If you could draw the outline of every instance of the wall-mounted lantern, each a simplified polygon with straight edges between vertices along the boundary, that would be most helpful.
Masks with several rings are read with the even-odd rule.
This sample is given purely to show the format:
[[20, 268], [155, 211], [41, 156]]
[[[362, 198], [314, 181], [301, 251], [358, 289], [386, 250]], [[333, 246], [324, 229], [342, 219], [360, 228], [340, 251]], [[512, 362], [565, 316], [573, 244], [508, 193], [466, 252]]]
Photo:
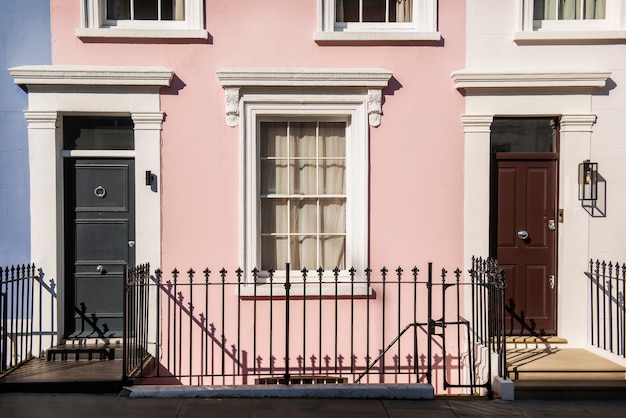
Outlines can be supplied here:
[[580, 201], [597, 201], [598, 168], [598, 163], [594, 162], [590, 162], [590, 160], [586, 160], [579, 164], [578, 171], [578, 187], [579, 185], [578, 197]]

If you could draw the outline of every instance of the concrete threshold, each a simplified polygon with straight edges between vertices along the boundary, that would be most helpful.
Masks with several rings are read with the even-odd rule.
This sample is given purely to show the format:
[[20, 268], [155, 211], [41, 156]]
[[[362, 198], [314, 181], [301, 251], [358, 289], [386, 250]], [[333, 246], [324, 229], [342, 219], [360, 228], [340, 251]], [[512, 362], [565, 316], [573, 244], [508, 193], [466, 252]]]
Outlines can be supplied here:
[[334, 385], [249, 386], [182, 386], [152, 385], [123, 387], [121, 395], [132, 398], [316, 398], [339, 399], [376, 399], [431, 400], [435, 399], [433, 386], [429, 384], [380, 384], [376, 385], [366, 384], [336, 384]]

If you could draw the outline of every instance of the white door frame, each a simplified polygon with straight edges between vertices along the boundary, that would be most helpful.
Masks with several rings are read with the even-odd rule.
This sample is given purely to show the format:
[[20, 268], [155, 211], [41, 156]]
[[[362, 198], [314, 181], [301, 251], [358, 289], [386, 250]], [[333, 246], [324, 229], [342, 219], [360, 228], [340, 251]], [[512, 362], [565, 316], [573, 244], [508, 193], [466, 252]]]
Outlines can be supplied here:
[[490, 147], [490, 127], [494, 116], [558, 116], [560, 121], [559, 186], [558, 205], [564, 212], [564, 222], [559, 225], [557, 264], [558, 279], [557, 312], [559, 335], [565, 337], [572, 346], [583, 346], [587, 343], [586, 327], [579, 326], [588, 322], [586, 310], [579, 307], [586, 306], [587, 287], [581, 277], [586, 270], [589, 257], [589, 215], [580, 205], [577, 196], [577, 164], [590, 157], [593, 125], [596, 121], [596, 115], [589, 113], [592, 108], [592, 96], [595, 89], [604, 88], [610, 72], [484, 72], [465, 69], [453, 73], [455, 87], [466, 94], [466, 114], [462, 116], [465, 134], [464, 241], [464, 259], [468, 270], [472, 255], [487, 257], [489, 252]]
[[[31, 231], [31, 260], [44, 271], [46, 283], [51, 279], [56, 283], [57, 306], [43, 306], [44, 312], [57, 311], [56, 328], [57, 338], [61, 337], [64, 321], [62, 307], [64, 303], [63, 188], [63, 157], [123, 157], [135, 159], [135, 191], [136, 213], [141, 213], [136, 222], [136, 260], [141, 263], [149, 262], [153, 266], [159, 266], [161, 260], [160, 247], [161, 239], [160, 216], [160, 143], [163, 114], [160, 109], [160, 88], [169, 86], [173, 75], [171, 70], [161, 67], [104, 67], [38, 65], [9, 68], [15, 83], [27, 87], [30, 105], [24, 114], [28, 124], [30, 187]], [[134, 123], [135, 151], [63, 151], [62, 130], [62, 118], [63, 114], [110, 115], [129, 115]], [[155, 187], [145, 186], [145, 171], [151, 171], [156, 177]]]

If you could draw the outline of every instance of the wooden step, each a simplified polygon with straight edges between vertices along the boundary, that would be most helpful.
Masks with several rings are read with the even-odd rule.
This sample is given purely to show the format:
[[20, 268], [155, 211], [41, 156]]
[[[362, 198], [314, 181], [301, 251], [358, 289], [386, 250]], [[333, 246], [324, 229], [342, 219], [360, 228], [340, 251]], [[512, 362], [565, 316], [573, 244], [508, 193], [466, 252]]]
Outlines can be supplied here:
[[121, 349], [121, 347], [102, 345], [85, 345], [81, 344], [77, 345], [72, 344], [70, 345], [61, 345], [51, 348], [46, 351], [46, 357], [47, 361], [52, 361], [59, 360], [63, 361], [72, 360], [115, 360], [116, 354], [116, 348]]

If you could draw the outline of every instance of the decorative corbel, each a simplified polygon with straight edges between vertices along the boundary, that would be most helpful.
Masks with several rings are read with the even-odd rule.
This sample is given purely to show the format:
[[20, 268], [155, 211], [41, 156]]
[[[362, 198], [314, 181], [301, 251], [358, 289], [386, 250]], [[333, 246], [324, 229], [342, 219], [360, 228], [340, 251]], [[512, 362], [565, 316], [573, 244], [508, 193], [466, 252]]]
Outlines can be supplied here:
[[367, 103], [368, 117], [369, 125], [373, 127], [377, 127], [381, 124], [382, 104], [382, 90], [378, 89], [368, 89]]
[[225, 89], [225, 95], [226, 104], [225, 108], [226, 112], [226, 122], [229, 127], [233, 127], [238, 126], [239, 122], [239, 109], [240, 89], [233, 87], [229, 87]]

